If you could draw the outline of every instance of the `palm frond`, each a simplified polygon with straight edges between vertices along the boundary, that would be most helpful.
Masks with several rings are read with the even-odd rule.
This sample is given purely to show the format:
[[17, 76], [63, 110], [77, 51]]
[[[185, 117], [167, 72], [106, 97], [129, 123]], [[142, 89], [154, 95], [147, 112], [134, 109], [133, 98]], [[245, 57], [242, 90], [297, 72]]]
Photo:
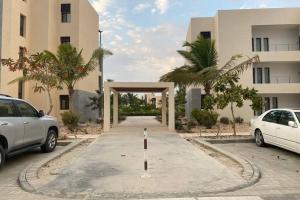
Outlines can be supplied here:
[[31, 76], [22, 76], [17, 78], [16, 78], [9, 82], [8, 84], [11, 84], [16, 83], [20, 81], [25, 81], [23, 82], [35, 80], [35, 78]]
[[57, 56], [53, 53], [51, 51], [45, 50], [44, 52], [45, 56], [44, 54], [45, 57], [50, 59], [54, 61], [56, 62], [54, 63], [59, 63], [60, 62]]
[[202, 80], [200, 80], [198, 75], [192, 71], [190, 70], [190, 66], [182, 66], [184, 67], [177, 68], [170, 72], [160, 77], [160, 81], [163, 82], [173, 82], [177, 85], [200, 85], [202, 82]]
[[236, 55], [231, 58], [222, 69], [224, 72], [229, 74], [232, 73], [240, 74], [246, 70], [253, 65], [253, 63], [261, 62], [258, 55], [252, 56], [254, 57], [249, 58], [241, 63], [236, 65], [236, 61], [243, 56], [239, 55]]

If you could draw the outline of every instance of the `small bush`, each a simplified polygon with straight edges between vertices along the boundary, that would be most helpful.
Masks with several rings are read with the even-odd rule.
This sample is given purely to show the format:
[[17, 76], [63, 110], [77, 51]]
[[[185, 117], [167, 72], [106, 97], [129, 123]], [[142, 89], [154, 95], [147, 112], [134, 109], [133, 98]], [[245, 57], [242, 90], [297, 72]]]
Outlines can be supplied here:
[[191, 114], [192, 114], [193, 118], [197, 121], [198, 124], [204, 126], [209, 129], [210, 129], [217, 123], [218, 115], [216, 112], [204, 110], [194, 109]]
[[191, 120], [187, 122], [187, 129], [190, 130], [198, 125], [197, 124], [197, 123], [192, 120]]
[[220, 123], [228, 125], [230, 122], [229, 118], [227, 117], [221, 117], [220, 119]]
[[184, 127], [180, 120], [176, 120], [175, 123], [175, 129], [178, 130], [183, 130], [184, 128]]
[[79, 116], [76, 114], [70, 111], [66, 111], [66, 112], [61, 113], [62, 119], [63, 124], [71, 131], [74, 132], [78, 127], [79, 120]]
[[242, 124], [244, 121], [244, 119], [240, 117], [236, 117], [235, 120], [236, 123]]

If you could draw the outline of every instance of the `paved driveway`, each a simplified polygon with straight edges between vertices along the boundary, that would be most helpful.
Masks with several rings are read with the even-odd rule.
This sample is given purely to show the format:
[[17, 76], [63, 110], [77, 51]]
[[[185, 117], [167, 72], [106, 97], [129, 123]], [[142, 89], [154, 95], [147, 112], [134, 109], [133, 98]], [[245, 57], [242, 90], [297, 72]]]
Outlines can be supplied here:
[[[146, 118], [147, 124], [149, 128], [149, 171], [151, 178], [144, 179], [140, 177], [143, 173], [143, 125], [137, 124], [143, 120], [135, 120], [129, 117], [128, 121], [124, 122], [119, 128], [113, 129], [111, 133], [105, 134], [88, 147], [87, 151], [82, 153], [79, 159], [66, 168], [58, 178], [44, 187], [40, 188], [43, 192], [50, 193], [57, 192], [57, 195], [84, 198], [115, 198], [119, 199], [128, 198], [181, 197], [192, 196], [225, 190], [239, 185], [245, 181], [229, 170], [221, 164], [178, 136], [177, 134], [168, 132], [162, 127], [157, 126], [158, 123], [152, 119]], [[133, 129], [133, 125], [139, 128]]]
[[269, 146], [265, 148], [261, 148], [257, 147], [254, 143], [250, 143], [246, 144], [236, 143], [238, 144], [218, 144], [217, 146], [233, 153], [244, 157], [254, 162], [258, 166], [261, 171], [262, 177], [258, 183], [250, 187], [230, 194], [241, 195], [257, 195], [265, 197], [265, 199], [287, 200], [294, 199], [300, 199], [300, 155], [274, 146]]
[[[46, 156], [48, 156], [48, 154], [41, 153], [40, 149], [38, 148], [29, 152], [18, 155], [8, 159], [4, 169], [0, 171], [0, 200], [21, 200], [28, 199], [32, 200], [49, 199], [49, 200], [52, 198], [45, 198], [41, 196], [31, 194], [24, 191], [20, 188], [17, 181], [18, 181], [18, 177], [21, 171], [25, 168], [30, 164], [34, 162], [36, 162], [40, 160]], [[61, 147], [57, 147], [57, 149], [63, 148]]]

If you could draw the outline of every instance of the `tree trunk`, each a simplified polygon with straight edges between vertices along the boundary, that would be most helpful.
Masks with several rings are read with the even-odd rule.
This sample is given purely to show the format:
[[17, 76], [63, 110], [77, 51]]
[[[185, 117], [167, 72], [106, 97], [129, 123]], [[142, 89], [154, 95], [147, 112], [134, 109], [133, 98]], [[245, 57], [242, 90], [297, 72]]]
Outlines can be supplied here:
[[49, 102], [49, 108], [47, 112], [47, 115], [50, 115], [52, 111], [53, 107], [53, 103], [52, 98], [50, 91], [50, 89], [48, 86], [47, 89], [46, 88]]
[[73, 104], [73, 100], [74, 88], [72, 87], [68, 87], [69, 99], [69, 110], [72, 112], [74, 112]]
[[233, 103], [231, 101], [231, 111], [233, 122], [232, 120], [233, 126], [234, 136], [236, 136], [236, 125], [234, 111], [233, 107]]
[[211, 94], [211, 87], [207, 85], [204, 87], [204, 90], [207, 96], [210, 96]]

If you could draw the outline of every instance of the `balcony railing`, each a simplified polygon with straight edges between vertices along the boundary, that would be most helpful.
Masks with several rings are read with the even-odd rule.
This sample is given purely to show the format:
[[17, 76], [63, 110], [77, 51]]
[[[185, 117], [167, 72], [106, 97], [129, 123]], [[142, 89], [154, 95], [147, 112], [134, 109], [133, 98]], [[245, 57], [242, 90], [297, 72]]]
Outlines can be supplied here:
[[271, 76], [271, 83], [274, 84], [289, 83], [300, 83], [300, 76], [290, 75], [285, 75], [287, 76], [281, 75], [283, 76]]
[[289, 44], [274, 44], [270, 46], [273, 48], [270, 48], [270, 51], [298, 51], [300, 50], [299, 47], [299, 43], [293, 43]]

